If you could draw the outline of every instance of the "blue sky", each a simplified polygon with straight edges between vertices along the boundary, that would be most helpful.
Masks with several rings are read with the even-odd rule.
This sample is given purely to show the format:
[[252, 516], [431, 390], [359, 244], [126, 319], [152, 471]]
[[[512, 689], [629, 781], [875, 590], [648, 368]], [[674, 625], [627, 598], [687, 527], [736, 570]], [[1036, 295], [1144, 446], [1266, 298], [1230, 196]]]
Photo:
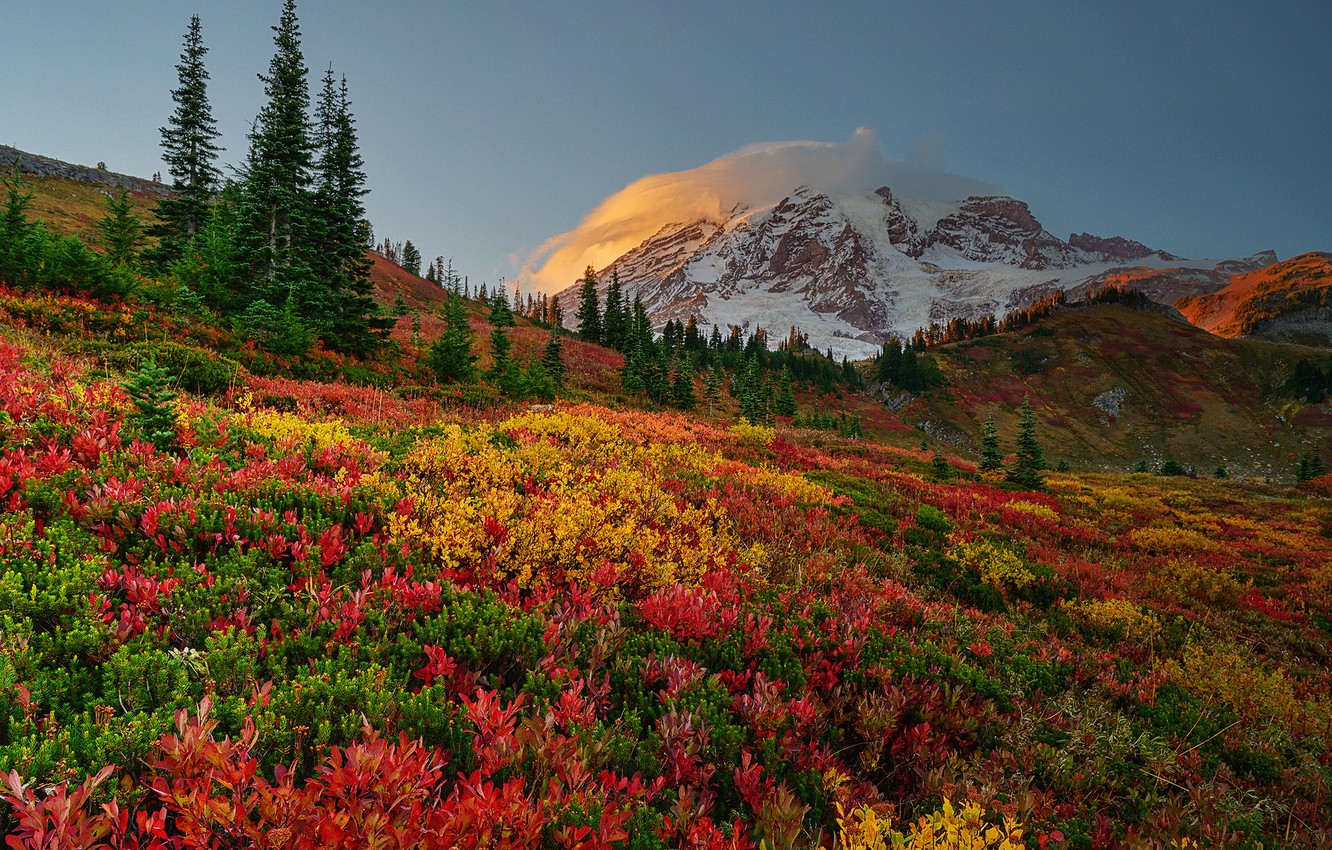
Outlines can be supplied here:
[[[427, 256], [444, 255], [475, 281], [515, 277], [526, 255], [550, 237], [575, 227], [600, 201], [645, 175], [694, 168], [750, 144], [798, 140], [846, 142], [859, 126], [872, 128], [889, 158], [920, 160], [994, 184], [1028, 203], [1050, 232], [1127, 236], [1185, 256], [1237, 256], [1272, 247], [1283, 257], [1308, 250], [1332, 250], [1332, 55], [1332, 6], [1319, 2], [1092, 2], [1085, 0], [878, 2], [385, 2], [306, 0], [298, 6], [306, 58], [316, 78], [329, 63], [348, 77], [372, 191], [366, 202], [378, 235], [415, 241]], [[160, 169], [158, 128], [166, 121], [182, 37], [192, 12], [202, 17], [213, 103], [231, 163], [244, 157], [246, 130], [259, 108], [280, 0], [47, 0], [8, 7], [0, 34], [0, 144], [146, 176]]]

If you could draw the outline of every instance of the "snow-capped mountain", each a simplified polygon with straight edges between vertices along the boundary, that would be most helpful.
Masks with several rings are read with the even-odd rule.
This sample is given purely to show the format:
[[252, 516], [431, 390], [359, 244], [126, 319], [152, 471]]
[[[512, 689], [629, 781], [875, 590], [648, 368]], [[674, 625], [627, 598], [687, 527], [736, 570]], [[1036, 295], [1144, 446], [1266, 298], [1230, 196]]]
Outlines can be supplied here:
[[[811, 345], [855, 358], [872, 355], [889, 335], [909, 336], [916, 328], [958, 317], [1001, 315], [1059, 289], [1088, 292], [1124, 277], [1156, 281], [1149, 294], [1168, 303], [1185, 296], [1206, 294], [1224, 287], [1232, 275], [1276, 260], [1268, 254], [1242, 260], [1186, 261], [1122, 237], [1102, 238], [1083, 233], [1064, 240], [1044, 230], [1025, 202], [1002, 196], [973, 196], [952, 204], [900, 198], [887, 186], [863, 195], [834, 195], [799, 187], [774, 204], [755, 207], [737, 205], [727, 215], [670, 223], [599, 271], [603, 290], [615, 272], [627, 294], [640, 296], [656, 324], [694, 316], [701, 325], [763, 327], [782, 337], [793, 324], [809, 335]], [[569, 316], [576, 310], [576, 285], [560, 294]]]

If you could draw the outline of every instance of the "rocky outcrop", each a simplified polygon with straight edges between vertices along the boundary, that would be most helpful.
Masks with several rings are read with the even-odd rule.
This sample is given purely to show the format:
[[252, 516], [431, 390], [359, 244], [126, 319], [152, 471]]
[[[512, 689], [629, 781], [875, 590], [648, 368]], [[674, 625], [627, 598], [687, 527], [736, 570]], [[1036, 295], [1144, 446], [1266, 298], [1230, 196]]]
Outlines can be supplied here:
[[923, 253], [927, 245], [927, 240], [918, 223], [904, 209], [900, 201], [895, 198], [890, 188], [885, 186], [874, 191], [883, 201], [888, 210], [887, 215], [887, 232], [893, 245], [910, 257], [919, 258]]
[[103, 167], [91, 167], [73, 164], [52, 158], [26, 152], [11, 147], [0, 145], [0, 172], [11, 173], [16, 169], [22, 174], [45, 178], [55, 177], [104, 186], [115, 189], [123, 187], [132, 192], [165, 196], [171, 191], [167, 185], [154, 181], [110, 171]]
[[1074, 248], [1096, 254], [1100, 254], [1110, 261], [1130, 261], [1155, 256], [1167, 261], [1177, 259], [1166, 252], [1152, 249], [1140, 242], [1117, 236], [1107, 238], [1099, 237], [1086, 233], [1071, 234], [1067, 243]]
[[1036, 270], [1069, 268], [1096, 261], [1099, 257], [1073, 247], [1044, 230], [1025, 202], [1002, 196], [969, 197], [957, 212], [939, 220], [928, 236], [928, 245], [950, 248], [971, 261], [1003, 263]]

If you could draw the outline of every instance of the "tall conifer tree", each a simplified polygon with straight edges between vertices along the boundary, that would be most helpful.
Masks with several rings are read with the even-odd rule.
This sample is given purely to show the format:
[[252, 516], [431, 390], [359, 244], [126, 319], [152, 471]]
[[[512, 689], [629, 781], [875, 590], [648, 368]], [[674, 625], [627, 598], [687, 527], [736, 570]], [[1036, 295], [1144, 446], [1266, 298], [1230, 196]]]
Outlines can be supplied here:
[[991, 472], [1003, 469], [1003, 456], [996, 426], [992, 414], [984, 420], [981, 440], [982, 454], [979, 469], [983, 472]]
[[149, 230], [149, 235], [157, 237], [160, 243], [150, 256], [153, 262], [164, 266], [182, 257], [188, 246], [204, 228], [221, 182], [221, 173], [216, 165], [217, 154], [223, 149], [214, 142], [220, 136], [207, 96], [208, 73], [202, 60], [207, 51], [202, 40], [200, 18], [194, 14], [184, 40], [184, 48], [177, 66], [178, 87], [170, 92], [176, 105], [166, 127], [160, 129], [163, 158], [172, 179], [172, 194], [161, 199], [154, 210], [160, 223]]
[[284, 307], [289, 316], [297, 311], [309, 314], [313, 292], [308, 241], [314, 147], [307, 113], [311, 101], [294, 0], [285, 0], [278, 25], [274, 27], [276, 49], [267, 75], [260, 75], [268, 99], [249, 133], [250, 148], [245, 168], [238, 223], [238, 241], [252, 268], [252, 299], [274, 307]]
[[1010, 481], [1030, 490], [1042, 489], [1044, 485], [1043, 471], [1046, 467], [1044, 454], [1036, 436], [1036, 421], [1034, 412], [1029, 402], [1024, 401], [1021, 410], [1016, 441], [1016, 458], [1013, 468], [1009, 470], [1008, 477]]
[[626, 324], [627, 326], [626, 305], [622, 296], [622, 290], [617, 271], [613, 271], [607, 291], [605, 308], [602, 320], [602, 334], [605, 345], [620, 351], [624, 351]]
[[345, 75], [335, 90], [331, 66], [326, 72], [316, 114], [316, 137], [317, 151], [315, 203], [312, 212], [312, 264], [320, 284], [317, 302], [324, 304], [322, 322], [326, 343], [335, 350], [364, 354], [378, 346], [393, 325], [372, 297], [373, 285], [370, 280], [372, 261], [365, 248], [372, 239], [362, 199], [368, 192]]
[[600, 343], [603, 339], [603, 325], [597, 289], [598, 280], [594, 269], [589, 265], [581, 282], [580, 295], [580, 305], [577, 316], [579, 323], [579, 337], [587, 342]]

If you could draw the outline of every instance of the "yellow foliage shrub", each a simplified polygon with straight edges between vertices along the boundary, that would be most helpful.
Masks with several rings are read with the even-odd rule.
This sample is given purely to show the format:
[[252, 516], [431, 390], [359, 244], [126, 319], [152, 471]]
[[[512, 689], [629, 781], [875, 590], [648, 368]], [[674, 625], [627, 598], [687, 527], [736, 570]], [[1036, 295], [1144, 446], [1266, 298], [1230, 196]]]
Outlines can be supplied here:
[[1158, 617], [1152, 612], [1147, 612], [1127, 599], [1079, 599], [1066, 601], [1061, 605], [1069, 614], [1103, 630], [1114, 631], [1131, 640], [1145, 641], [1153, 639], [1161, 633], [1162, 625]]
[[941, 811], [922, 817], [903, 834], [893, 829], [890, 823], [868, 807], [857, 808], [848, 815], [839, 807], [837, 846], [850, 850], [889, 850], [894, 847], [909, 850], [1017, 850], [1025, 847], [1022, 828], [1013, 819], [1005, 818], [1001, 824], [990, 823], [979, 803], [968, 801], [959, 808], [945, 798]]
[[1005, 545], [988, 540], [956, 541], [949, 554], [964, 567], [977, 569], [983, 581], [997, 588], [1009, 587], [1020, 588], [1028, 586], [1036, 581], [1036, 577], [1022, 558]]
[[731, 431], [744, 443], [766, 447], [772, 443], [775, 437], [774, 429], [760, 425], [751, 424], [746, 420], [742, 418], [740, 422], [732, 426]]
[[1053, 522], [1058, 521], [1058, 515], [1054, 510], [1044, 505], [1020, 500], [1007, 503], [1005, 507], [1009, 509], [1018, 511], [1032, 515]]
[[313, 446], [317, 451], [339, 444], [351, 444], [356, 440], [339, 421], [314, 422], [294, 414], [264, 409], [250, 411], [246, 417], [247, 426], [261, 436], [273, 439], [278, 442], [291, 441], [297, 446]]
[[[621, 581], [642, 590], [697, 579], [710, 568], [736, 563], [738, 543], [726, 514], [712, 501], [691, 505], [664, 488], [664, 481], [683, 467], [707, 467], [718, 459], [709, 452], [684, 448], [638, 447], [619, 439], [614, 429], [589, 417], [556, 415], [515, 417], [496, 429], [484, 424], [467, 430], [455, 425], [419, 448], [404, 462], [408, 494], [415, 502], [411, 515], [394, 515], [388, 525], [398, 538], [423, 544], [443, 567], [486, 570], [485, 579], [529, 585], [540, 572], [554, 570], [573, 580], [583, 579], [607, 561], [621, 572]], [[524, 430], [539, 438], [507, 449], [497, 445], [500, 432]]]
[[1178, 527], [1154, 527], [1135, 529], [1129, 533], [1128, 538], [1135, 546], [1146, 551], [1156, 553], [1189, 552], [1206, 552], [1215, 551], [1219, 548], [1217, 544], [1199, 532], [1190, 529]]

